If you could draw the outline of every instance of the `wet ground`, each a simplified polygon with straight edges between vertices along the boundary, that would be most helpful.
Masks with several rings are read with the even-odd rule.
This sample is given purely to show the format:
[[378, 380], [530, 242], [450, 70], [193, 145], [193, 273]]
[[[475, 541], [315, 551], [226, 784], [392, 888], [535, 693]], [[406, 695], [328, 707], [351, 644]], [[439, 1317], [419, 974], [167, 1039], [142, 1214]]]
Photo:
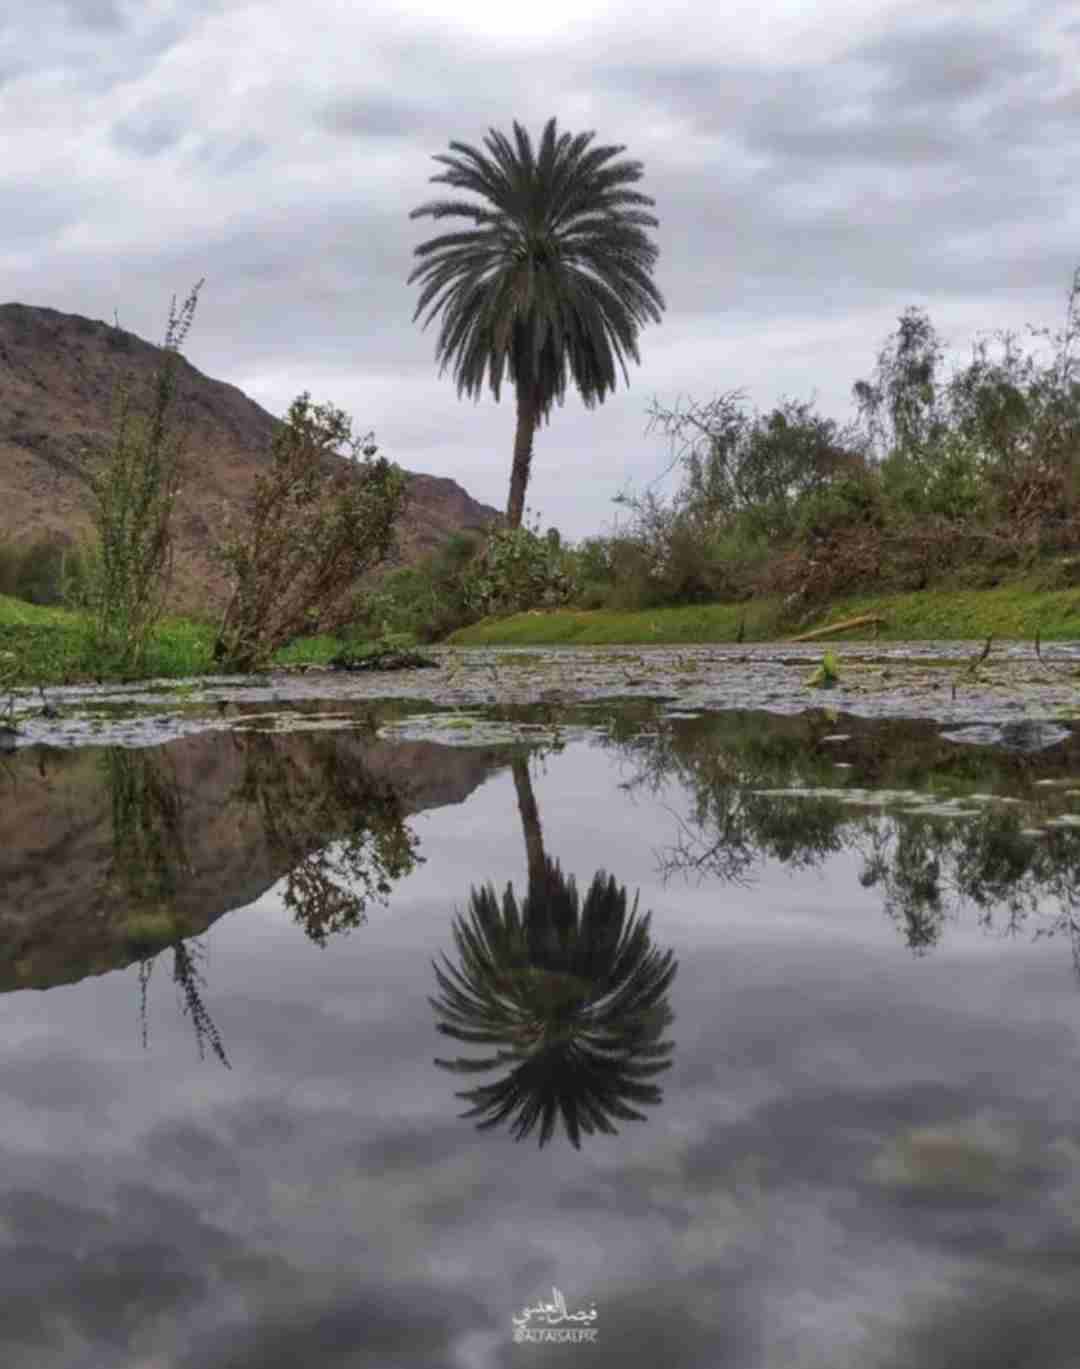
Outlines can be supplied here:
[[19, 730], [5, 737], [8, 748], [41, 742], [56, 746], [103, 743], [140, 746], [203, 730], [231, 729], [245, 706], [271, 704], [287, 715], [297, 705], [318, 701], [322, 707], [361, 717], [364, 703], [377, 699], [424, 700], [445, 709], [540, 705], [555, 711], [567, 705], [619, 699], [659, 698], [680, 710], [752, 707], [786, 715], [824, 705], [865, 717], [920, 717], [956, 724], [1002, 724], [1025, 720], [1067, 721], [1080, 715], [1080, 645], [1054, 643], [1037, 656], [1031, 644], [995, 644], [982, 662], [983, 643], [845, 644], [831, 646], [839, 664], [839, 682], [828, 690], [807, 686], [828, 644], [795, 645], [525, 649], [431, 648], [439, 669], [359, 673], [303, 668], [256, 677], [211, 677], [188, 682], [162, 681], [129, 686], [82, 686], [16, 693], [10, 718]]
[[1076, 1364], [1080, 1262], [1080, 732], [1074, 728], [1080, 653], [1000, 648], [972, 672], [981, 644], [920, 649], [835, 647], [842, 682], [828, 692], [805, 687], [822, 647], [440, 653], [441, 669], [382, 677], [315, 672], [154, 690], [66, 690], [19, 702], [14, 746], [0, 760], [0, 1287], [0, 1364], [11, 1369], [193, 1369], [665, 1364], [674, 1369], [963, 1369]]

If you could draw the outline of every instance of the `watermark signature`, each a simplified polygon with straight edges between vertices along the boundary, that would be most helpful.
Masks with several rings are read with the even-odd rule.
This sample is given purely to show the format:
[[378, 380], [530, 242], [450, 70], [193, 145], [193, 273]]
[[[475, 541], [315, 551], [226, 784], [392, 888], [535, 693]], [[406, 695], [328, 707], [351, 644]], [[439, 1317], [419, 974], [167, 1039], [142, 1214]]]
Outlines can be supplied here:
[[588, 1311], [568, 1312], [563, 1294], [553, 1286], [551, 1302], [541, 1300], [534, 1306], [524, 1308], [521, 1314], [512, 1317], [514, 1343], [536, 1342], [593, 1343], [597, 1342], [598, 1330], [592, 1324], [598, 1315], [594, 1303]]

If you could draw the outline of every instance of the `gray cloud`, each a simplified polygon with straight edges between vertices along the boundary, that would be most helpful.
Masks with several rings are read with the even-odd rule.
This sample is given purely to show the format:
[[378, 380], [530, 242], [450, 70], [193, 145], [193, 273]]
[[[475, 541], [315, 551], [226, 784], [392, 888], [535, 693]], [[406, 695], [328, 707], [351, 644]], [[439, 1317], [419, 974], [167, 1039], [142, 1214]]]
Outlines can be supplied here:
[[441, 190], [429, 182], [452, 138], [480, 146], [487, 131], [520, 118], [537, 133], [550, 112], [569, 130], [588, 127], [642, 161], [659, 220], [657, 282], [669, 301], [663, 324], [644, 329], [631, 381], [590, 414], [573, 394], [537, 437], [530, 505], [575, 537], [610, 520], [612, 496], [628, 482], [641, 486], [667, 464], [663, 443], [644, 436], [648, 403], [742, 387], [760, 407], [816, 392], [824, 412], [848, 418], [852, 382], [871, 371], [876, 350], [908, 304], [923, 305], [962, 360], [975, 329], [1059, 323], [1077, 257], [1080, 31], [1054, 3], [827, 5], [815, 18], [811, 41], [754, 45], [752, 22], [727, 15], [722, 35], [680, 8], [678, 22], [644, 12], [630, 25], [605, 13], [515, 32], [510, 12], [495, 26], [467, 6], [439, 22], [412, 8], [347, 12], [323, 0], [306, 7], [123, 6], [97, 1], [46, 10], [8, 20], [0, 45], [15, 160], [6, 168], [0, 258], [8, 262], [6, 297], [111, 320], [114, 308], [142, 337], [159, 338], [169, 296], [208, 278], [185, 350], [199, 370], [236, 384], [279, 415], [304, 387], [342, 406], [404, 465], [457, 477], [480, 499], [504, 503], [514, 419], [512, 396], [466, 405], [433, 363], [437, 328], [414, 325], [413, 248], [438, 228], [407, 213]]
[[182, 137], [190, 118], [189, 111], [151, 103], [120, 120], [112, 129], [112, 137], [118, 148], [131, 152], [141, 157], [152, 157], [173, 147]]

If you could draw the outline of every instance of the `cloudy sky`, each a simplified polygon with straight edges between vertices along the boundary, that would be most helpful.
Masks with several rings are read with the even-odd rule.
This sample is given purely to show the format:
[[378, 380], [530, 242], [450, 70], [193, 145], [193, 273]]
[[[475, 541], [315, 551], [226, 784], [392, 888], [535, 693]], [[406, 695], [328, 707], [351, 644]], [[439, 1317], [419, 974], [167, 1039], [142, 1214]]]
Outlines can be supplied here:
[[790, 395], [842, 420], [851, 416], [850, 392], [907, 306], [924, 306], [960, 363], [978, 330], [1060, 325], [1080, 243], [1080, 16], [1060, 0], [817, 0], [776, 0], [722, 9], [699, 0], [633, 8], [610, 0], [548, 0], [537, 6], [422, 0], [251, 0], [41, 0], [0, 17], [0, 116], [5, 134], [0, 179], [0, 298], [114, 321], [154, 342], [163, 339], [170, 298], [206, 278], [184, 354], [203, 372], [235, 384], [278, 415], [302, 389], [342, 407], [405, 467], [455, 477], [475, 496], [504, 508], [514, 423], [513, 398], [459, 399], [449, 370], [440, 378], [434, 356], [438, 325], [412, 322], [419, 287], [406, 285], [416, 245], [442, 230], [408, 211], [445, 190], [428, 182], [452, 139], [481, 147], [486, 133], [521, 120], [536, 138], [550, 115], [571, 133], [587, 129], [645, 165], [639, 189], [654, 197], [664, 320], [641, 331], [641, 364], [604, 404], [588, 412], [573, 392], [538, 433], [528, 503], [544, 523], [578, 538], [611, 523], [619, 489], [640, 489], [668, 466], [668, 445], [646, 412], [740, 388], [762, 410]]

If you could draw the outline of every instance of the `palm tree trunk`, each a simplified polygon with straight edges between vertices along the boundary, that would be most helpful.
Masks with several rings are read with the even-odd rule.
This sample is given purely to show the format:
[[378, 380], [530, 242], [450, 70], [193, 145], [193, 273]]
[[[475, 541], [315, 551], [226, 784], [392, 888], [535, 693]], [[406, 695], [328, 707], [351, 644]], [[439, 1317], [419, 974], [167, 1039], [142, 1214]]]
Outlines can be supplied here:
[[518, 757], [512, 760], [512, 770], [519, 812], [522, 824], [526, 848], [529, 889], [541, 890], [546, 882], [546, 858], [538, 809], [530, 778], [527, 759]]
[[523, 516], [526, 490], [530, 474], [533, 437], [537, 422], [538, 412], [535, 391], [532, 385], [522, 382], [517, 386], [517, 418], [507, 515], [508, 525], [512, 530], [520, 527]]

